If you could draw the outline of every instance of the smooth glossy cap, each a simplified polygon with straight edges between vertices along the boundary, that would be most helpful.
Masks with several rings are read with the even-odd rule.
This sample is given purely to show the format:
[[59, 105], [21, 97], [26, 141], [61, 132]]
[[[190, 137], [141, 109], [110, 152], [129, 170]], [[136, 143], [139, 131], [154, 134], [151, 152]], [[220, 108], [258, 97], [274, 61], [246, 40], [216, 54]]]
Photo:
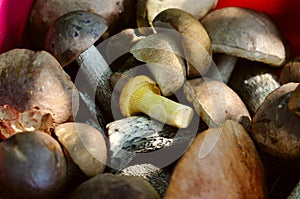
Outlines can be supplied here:
[[108, 28], [105, 19], [101, 16], [91, 12], [85, 11], [74, 11], [66, 14], [62, 16], [50, 27], [46, 36], [45, 43], [45, 49], [51, 53], [58, 59], [62, 66], [65, 66], [73, 61], [83, 52], [96, 42]]

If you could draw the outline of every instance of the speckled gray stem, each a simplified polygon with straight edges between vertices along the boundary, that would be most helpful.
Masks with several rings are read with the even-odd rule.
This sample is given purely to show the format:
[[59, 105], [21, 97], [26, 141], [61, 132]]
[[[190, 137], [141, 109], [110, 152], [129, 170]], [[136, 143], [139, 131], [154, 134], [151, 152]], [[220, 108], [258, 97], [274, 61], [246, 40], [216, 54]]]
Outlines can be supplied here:
[[111, 107], [112, 103], [116, 104], [112, 98], [112, 90], [110, 86], [109, 79], [112, 73], [111, 69], [95, 46], [93, 44], [92, 46], [80, 55], [76, 60], [77, 64], [81, 65], [80, 66], [80, 70], [79, 72], [83, 75], [91, 89], [95, 92], [95, 97], [102, 105], [108, 113], [111, 113]]

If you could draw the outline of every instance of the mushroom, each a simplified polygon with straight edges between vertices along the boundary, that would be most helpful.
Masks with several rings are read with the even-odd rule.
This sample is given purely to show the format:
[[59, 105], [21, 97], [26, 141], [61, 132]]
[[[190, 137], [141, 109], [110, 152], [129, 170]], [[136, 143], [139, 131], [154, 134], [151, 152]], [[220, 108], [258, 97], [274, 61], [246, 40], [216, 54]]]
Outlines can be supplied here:
[[220, 81], [214, 79], [204, 78], [197, 78], [195, 79], [189, 80], [185, 83], [184, 87], [184, 92], [187, 98], [193, 105], [196, 111], [204, 121], [208, 127], [216, 127], [224, 124], [225, 121], [230, 119], [243, 124], [246, 129], [249, 129], [251, 117], [245, 105], [238, 95], [229, 87], [224, 83]]
[[[211, 39], [212, 49], [213, 53], [223, 53], [227, 60], [227, 64], [225, 65], [220, 64], [224, 62], [221, 57], [219, 62], [217, 62], [218, 69], [222, 75], [223, 74], [230, 74], [234, 67], [236, 60], [233, 58], [227, 58], [227, 56], [225, 55], [239, 57], [268, 64], [273, 66], [278, 67], [284, 64], [286, 57], [285, 47], [282, 41], [279, 31], [270, 18], [265, 15], [264, 14], [254, 10], [244, 8], [232, 7], [227, 7], [215, 10], [206, 15], [201, 21]], [[229, 80], [229, 76], [225, 77], [224, 75], [221, 79], [223, 79], [225, 83]], [[213, 71], [212, 77], [220, 79], [220, 77], [216, 76]], [[229, 61], [232, 64], [228, 64]]]
[[195, 77], [204, 76], [208, 69], [212, 60], [211, 55], [211, 46], [210, 39], [206, 31], [200, 22], [191, 14], [183, 10], [172, 8], [165, 10], [161, 12], [154, 18], [153, 23], [154, 27], [166, 27], [171, 26], [177, 31], [182, 34], [182, 44], [184, 49], [185, 57], [187, 61], [187, 77]]
[[65, 187], [67, 168], [66, 161], [62, 150], [58, 142], [54, 138], [47, 134], [39, 131], [29, 131], [13, 135], [11, 137], [0, 143], [0, 184], [1, 182], [0, 191], [0, 195], [2, 199], [11, 198], [46, 198], [44, 199], [58, 198]]
[[117, 32], [133, 22], [134, 18], [134, 7], [137, 1], [133, 0], [109, 0], [111, 1], [103, 0], [63, 0], [65, 1], [57, 0], [36, 0], [33, 5], [31, 11], [28, 21], [28, 27], [30, 32], [31, 38], [37, 46], [42, 47], [45, 36], [47, 32], [50, 27], [58, 18], [67, 13], [73, 11], [80, 10], [89, 11], [99, 15], [103, 16], [109, 25], [109, 32], [113, 33]]
[[240, 97], [243, 101], [247, 107], [251, 115], [254, 115], [257, 110], [261, 105], [269, 94], [279, 87], [280, 87], [279, 79], [277, 75], [277, 72], [276, 68], [270, 66], [262, 63], [257, 62], [253, 62], [243, 59], [239, 59], [233, 71], [230, 79], [228, 84]]
[[170, 100], [167, 98], [160, 95], [160, 91], [156, 84], [153, 80], [146, 76], [142, 75], [130, 79], [124, 86], [121, 92], [120, 97], [119, 103], [121, 112], [124, 116], [130, 116], [134, 115], [138, 113], [143, 113], [147, 115], [164, 123], [180, 128], [184, 128], [188, 127], [192, 119], [193, 115], [193, 109], [185, 105], [180, 104]]
[[39, 51], [37, 52], [26, 49], [14, 49], [0, 55], [0, 105], [8, 105], [20, 112], [23, 112], [31, 110], [38, 110], [42, 115], [50, 113], [53, 119], [54, 125], [73, 120], [76, 116], [79, 106], [77, 89], [55, 58], [47, 52], [43, 51]]
[[283, 84], [290, 82], [300, 82], [300, 57], [296, 57], [296, 58], [291, 60], [285, 64], [281, 71], [280, 76], [280, 83]]
[[[198, 129], [194, 125], [190, 125], [188, 129], [179, 129], [162, 123], [156, 120], [154, 120], [144, 115], [138, 115], [116, 120], [107, 125], [107, 132], [111, 154], [110, 161], [110, 167], [120, 170], [130, 165], [149, 163], [156, 165], [160, 167], [165, 167], [180, 157], [192, 140]], [[158, 156], [165, 156], [164, 160], [155, 158]], [[170, 151], [172, 151], [172, 155], [166, 154]]]
[[168, 168], [161, 168], [151, 164], [137, 164], [132, 166], [127, 167], [119, 172], [118, 175], [127, 176], [140, 176], [144, 178], [146, 180], [154, 187], [161, 197], [162, 199], [167, 188], [169, 181], [171, 177], [172, 173]]
[[162, 95], [167, 96], [173, 95], [175, 92], [181, 88], [185, 80], [186, 73], [185, 64], [183, 60], [184, 55], [182, 52], [181, 46], [178, 41], [180, 38], [180, 34], [175, 31], [170, 30], [162, 33], [153, 34], [148, 36], [134, 45], [131, 49], [130, 52], [136, 59], [142, 62], [145, 62], [147, 67], [150, 71], [158, 85], [162, 93]]
[[137, 9], [136, 13], [137, 19], [137, 27], [138, 25], [140, 33], [146, 33], [144, 32], [150, 29], [143, 29], [143, 27], [152, 27], [153, 25], [152, 23], [157, 14], [164, 10], [168, 9], [169, 8], [177, 8], [183, 10], [192, 14], [196, 19], [200, 19], [204, 16], [217, 5], [217, 0], [200, 0], [202, 1], [194, 0], [188, 0], [190, 1], [182, 0], [171, 0], [173, 1], [167, 0], [139, 0], [136, 5]]
[[299, 116], [300, 116], [300, 86], [296, 86], [298, 87], [295, 89], [290, 97], [289, 101], [288, 102], [288, 109], [290, 110]]
[[63, 145], [72, 159], [87, 176], [90, 177], [96, 176], [98, 174], [103, 173], [107, 160], [107, 151], [106, 142], [103, 135], [96, 129], [91, 126], [87, 124], [81, 123], [77, 123], [70, 122], [72, 123], [66, 123], [58, 125], [54, 130], [55, 134], [58, 138], [59, 142]]
[[287, 83], [278, 88], [271, 93], [267, 97], [254, 116], [251, 125], [251, 129], [250, 133], [259, 148], [264, 152], [271, 155], [285, 160], [290, 159], [296, 159], [300, 157], [300, 136], [299, 132], [300, 126], [300, 121], [298, 116], [290, 111], [289, 110], [287, 105], [289, 101], [291, 95], [294, 91], [298, 85], [298, 83]]
[[159, 195], [152, 185], [141, 177], [135, 176], [123, 176], [115, 175], [108, 173], [100, 174], [88, 180], [80, 185], [72, 192], [68, 198], [73, 199], [83, 199], [90, 198], [88, 199], [109, 198], [117, 198], [130, 199], [134, 198], [149, 199], [160, 199]]
[[189, 148], [178, 162], [174, 168], [168, 188], [164, 197], [166, 199], [189, 198], [205, 199], [210, 198], [229, 198], [233, 199], [244, 198], [267, 198], [266, 187], [262, 162], [253, 142], [243, 126], [231, 120], [227, 120], [223, 125], [217, 128], [211, 128], [198, 134]]
[[86, 80], [92, 91], [94, 91], [97, 99], [105, 109], [107, 113], [111, 113], [111, 100], [112, 102], [111, 94], [112, 92], [109, 83], [109, 78], [112, 72], [105, 60], [93, 44], [97, 41], [106, 30], [107, 26], [103, 17], [94, 13], [86, 11], [73, 11], [62, 16], [50, 27], [45, 40], [45, 49], [58, 59], [62, 66], [65, 66], [75, 60], [79, 64], [80, 68], [79, 72], [77, 73], [78, 83], [75, 79], [75, 85], [76, 83], [82, 84], [80, 77], [82, 75]]

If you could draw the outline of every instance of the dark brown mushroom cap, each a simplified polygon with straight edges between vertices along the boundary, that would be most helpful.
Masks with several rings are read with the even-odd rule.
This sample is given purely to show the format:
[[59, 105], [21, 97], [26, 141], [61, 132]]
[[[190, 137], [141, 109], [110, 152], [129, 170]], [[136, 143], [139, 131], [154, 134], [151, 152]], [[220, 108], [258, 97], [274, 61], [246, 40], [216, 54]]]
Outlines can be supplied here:
[[53, 56], [57, 58], [63, 67], [68, 64], [74, 60], [83, 52], [96, 42], [108, 28], [105, 19], [101, 16], [97, 14], [91, 12], [85, 11], [72, 11], [60, 17], [49, 29], [45, 39], [45, 49], [50, 52]]
[[251, 128], [251, 134], [253, 138], [258, 145], [261, 150], [275, 156], [286, 159], [291, 158], [300, 158], [300, 120], [298, 116], [289, 110], [287, 105], [289, 100], [292, 93], [296, 88], [298, 84], [296, 83], [288, 83], [283, 85], [274, 91], [267, 97], [254, 116], [252, 121]]

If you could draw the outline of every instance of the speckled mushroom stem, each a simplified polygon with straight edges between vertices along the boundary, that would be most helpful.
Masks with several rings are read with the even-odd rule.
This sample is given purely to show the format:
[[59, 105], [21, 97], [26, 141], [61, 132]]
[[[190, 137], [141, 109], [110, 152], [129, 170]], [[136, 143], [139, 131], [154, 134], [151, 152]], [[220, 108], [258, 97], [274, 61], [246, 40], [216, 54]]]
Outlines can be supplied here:
[[116, 104], [112, 96], [112, 89], [110, 86], [109, 79], [112, 73], [110, 68], [100, 53], [94, 45], [93, 45], [82, 53], [76, 60], [77, 64], [81, 67], [79, 73], [81, 73], [86, 80], [92, 91], [95, 91], [95, 97], [97, 101], [101, 103], [102, 107], [109, 113], [111, 113], [111, 107], [112, 103]]

